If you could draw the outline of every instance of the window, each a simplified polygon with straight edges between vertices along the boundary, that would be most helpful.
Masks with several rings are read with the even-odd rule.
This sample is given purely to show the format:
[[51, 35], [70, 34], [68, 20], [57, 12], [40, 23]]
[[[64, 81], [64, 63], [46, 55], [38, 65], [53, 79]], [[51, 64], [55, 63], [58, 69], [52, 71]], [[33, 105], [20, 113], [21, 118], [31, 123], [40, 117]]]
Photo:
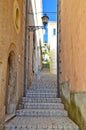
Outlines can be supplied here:
[[53, 35], [56, 35], [56, 29], [54, 27], [53, 31]]
[[18, 34], [20, 30], [20, 12], [19, 5], [17, 0], [15, 0], [14, 3], [13, 13], [14, 25], [17, 32]]
[[19, 29], [20, 20], [19, 13], [19, 9], [17, 7], [16, 12], [15, 24], [17, 29]]

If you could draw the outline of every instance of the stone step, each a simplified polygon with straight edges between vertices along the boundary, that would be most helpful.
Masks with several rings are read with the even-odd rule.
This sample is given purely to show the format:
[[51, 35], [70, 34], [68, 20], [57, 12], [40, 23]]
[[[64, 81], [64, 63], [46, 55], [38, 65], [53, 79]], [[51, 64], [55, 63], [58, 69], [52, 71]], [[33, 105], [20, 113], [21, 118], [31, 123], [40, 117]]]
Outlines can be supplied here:
[[22, 110], [17, 110], [16, 115], [17, 116], [21, 116], [34, 117], [67, 117], [68, 115], [67, 111], [63, 110], [58, 110], [60, 109], [55, 110], [51, 109], [20, 109]]
[[20, 103], [21, 109], [19, 106], [20, 110], [17, 110], [16, 115], [16, 117], [10, 121], [5, 124], [5, 130], [79, 130], [78, 126], [72, 121], [68, 118], [68, 114], [67, 111], [64, 110], [64, 106], [61, 102], [61, 98], [57, 98], [57, 93], [56, 78], [56, 74], [54, 78], [53, 75], [49, 74], [47, 75], [43, 73], [41, 73], [43, 74], [39, 76], [39, 75], [36, 76], [32, 84], [27, 91], [26, 97], [23, 97], [23, 101], [21, 105]]
[[61, 103], [61, 98], [35, 98], [23, 97], [23, 102], [34, 103]]
[[79, 130], [79, 127], [71, 120], [67, 117], [51, 117], [53, 118], [49, 117], [42, 117], [44, 118], [40, 117], [36, 118], [37, 117], [15, 117], [11, 122], [5, 125], [5, 130]]
[[24, 109], [64, 109], [64, 105], [61, 103], [25, 103], [24, 105]]
[[26, 97], [33, 98], [56, 98], [57, 97], [57, 93], [28, 93], [27, 92]]
[[27, 93], [57, 93], [57, 90], [55, 89], [32, 89], [32, 88], [28, 90]]
[[31, 89], [46, 89], [44, 90], [49, 89], [57, 89], [57, 87], [53, 86], [47, 86], [35, 85], [36, 86], [32, 85], [28, 88]]
[[33, 94], [40, 95], [42, 94], [47, 95], [51, 95], [49, 94], [53, 95], [57, 95], [57, 92], [53, 92], [51, 91], [49, 92], [45, 91], [41, 91], [40, 93], [40, 89], [37, 93], [37, 91], [27, 92], [26, 96], [27, 95], [31, 94], [35, 95]]

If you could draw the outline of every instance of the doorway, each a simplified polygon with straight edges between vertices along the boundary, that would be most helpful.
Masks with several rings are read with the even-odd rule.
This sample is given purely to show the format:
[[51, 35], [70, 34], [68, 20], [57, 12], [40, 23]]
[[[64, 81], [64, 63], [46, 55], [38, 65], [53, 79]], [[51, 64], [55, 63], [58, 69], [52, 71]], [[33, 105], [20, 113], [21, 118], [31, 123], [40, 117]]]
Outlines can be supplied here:
[[16, 88], [17, 82], [17, 73], [16, 60], [15, 53], [12, 51], [11, 51], [8, 58], [7, 69], [7, 77], [6, 92], [6, 99], [5, 104], [6, 102], [5, 107], [5, 113], [7, 114], [11, 114], [15, 113], [16, 109], [16, 99], [17, 101], [16, 96], [16, 90], [17, 86]]

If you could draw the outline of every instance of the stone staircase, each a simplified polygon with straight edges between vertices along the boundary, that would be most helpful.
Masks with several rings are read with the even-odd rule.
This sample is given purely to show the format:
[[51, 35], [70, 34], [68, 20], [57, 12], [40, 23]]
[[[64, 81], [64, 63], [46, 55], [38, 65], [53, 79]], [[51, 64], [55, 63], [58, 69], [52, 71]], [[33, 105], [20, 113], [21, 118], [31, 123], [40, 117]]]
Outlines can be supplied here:
[[23, 109], [17, 110], [16, 113], [16, 117], [8, 123], [5, 126], [5, 130], [79, 130], [78, 126], [72, 121], [68, 118], [68, 114], [66, 110], [64, 110], [64, 106], [61, 102], [61, 98], [57, 98], [57, 92], [56, 81], [56, 77], [55, 75], [45, 74], [40, 74], [40, 77], [36, 77], [33, 82], [32, 84], [27, 91], [26, 97], [23, 97], [22, 101]]

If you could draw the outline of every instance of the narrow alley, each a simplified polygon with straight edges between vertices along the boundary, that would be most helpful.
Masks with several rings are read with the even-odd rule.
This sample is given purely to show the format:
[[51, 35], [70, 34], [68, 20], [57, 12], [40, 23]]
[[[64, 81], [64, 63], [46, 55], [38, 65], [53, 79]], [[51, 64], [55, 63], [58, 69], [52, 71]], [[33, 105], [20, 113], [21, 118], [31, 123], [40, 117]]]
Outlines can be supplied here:
[[86, 0], [0, 0], [0, 130], [86, 130]]
[[27, 96], [22, 98], [22, 104], [20, 109], [16, 111], [16, 117], [14, 118], [5, 125], [5, 130], [79, 130], [78, 126], [71, 120], [68, 118], [68, 114], [66, 110], [64, 110], [64, 106], [62, 103], [61, 98], [57, 98], [57, 94], [56, 75], [54, 74], [42, 72], [38, 73], [40, 74], [34, 76], [34, 79], [31, 85], [27, 91], [26, 95]]

